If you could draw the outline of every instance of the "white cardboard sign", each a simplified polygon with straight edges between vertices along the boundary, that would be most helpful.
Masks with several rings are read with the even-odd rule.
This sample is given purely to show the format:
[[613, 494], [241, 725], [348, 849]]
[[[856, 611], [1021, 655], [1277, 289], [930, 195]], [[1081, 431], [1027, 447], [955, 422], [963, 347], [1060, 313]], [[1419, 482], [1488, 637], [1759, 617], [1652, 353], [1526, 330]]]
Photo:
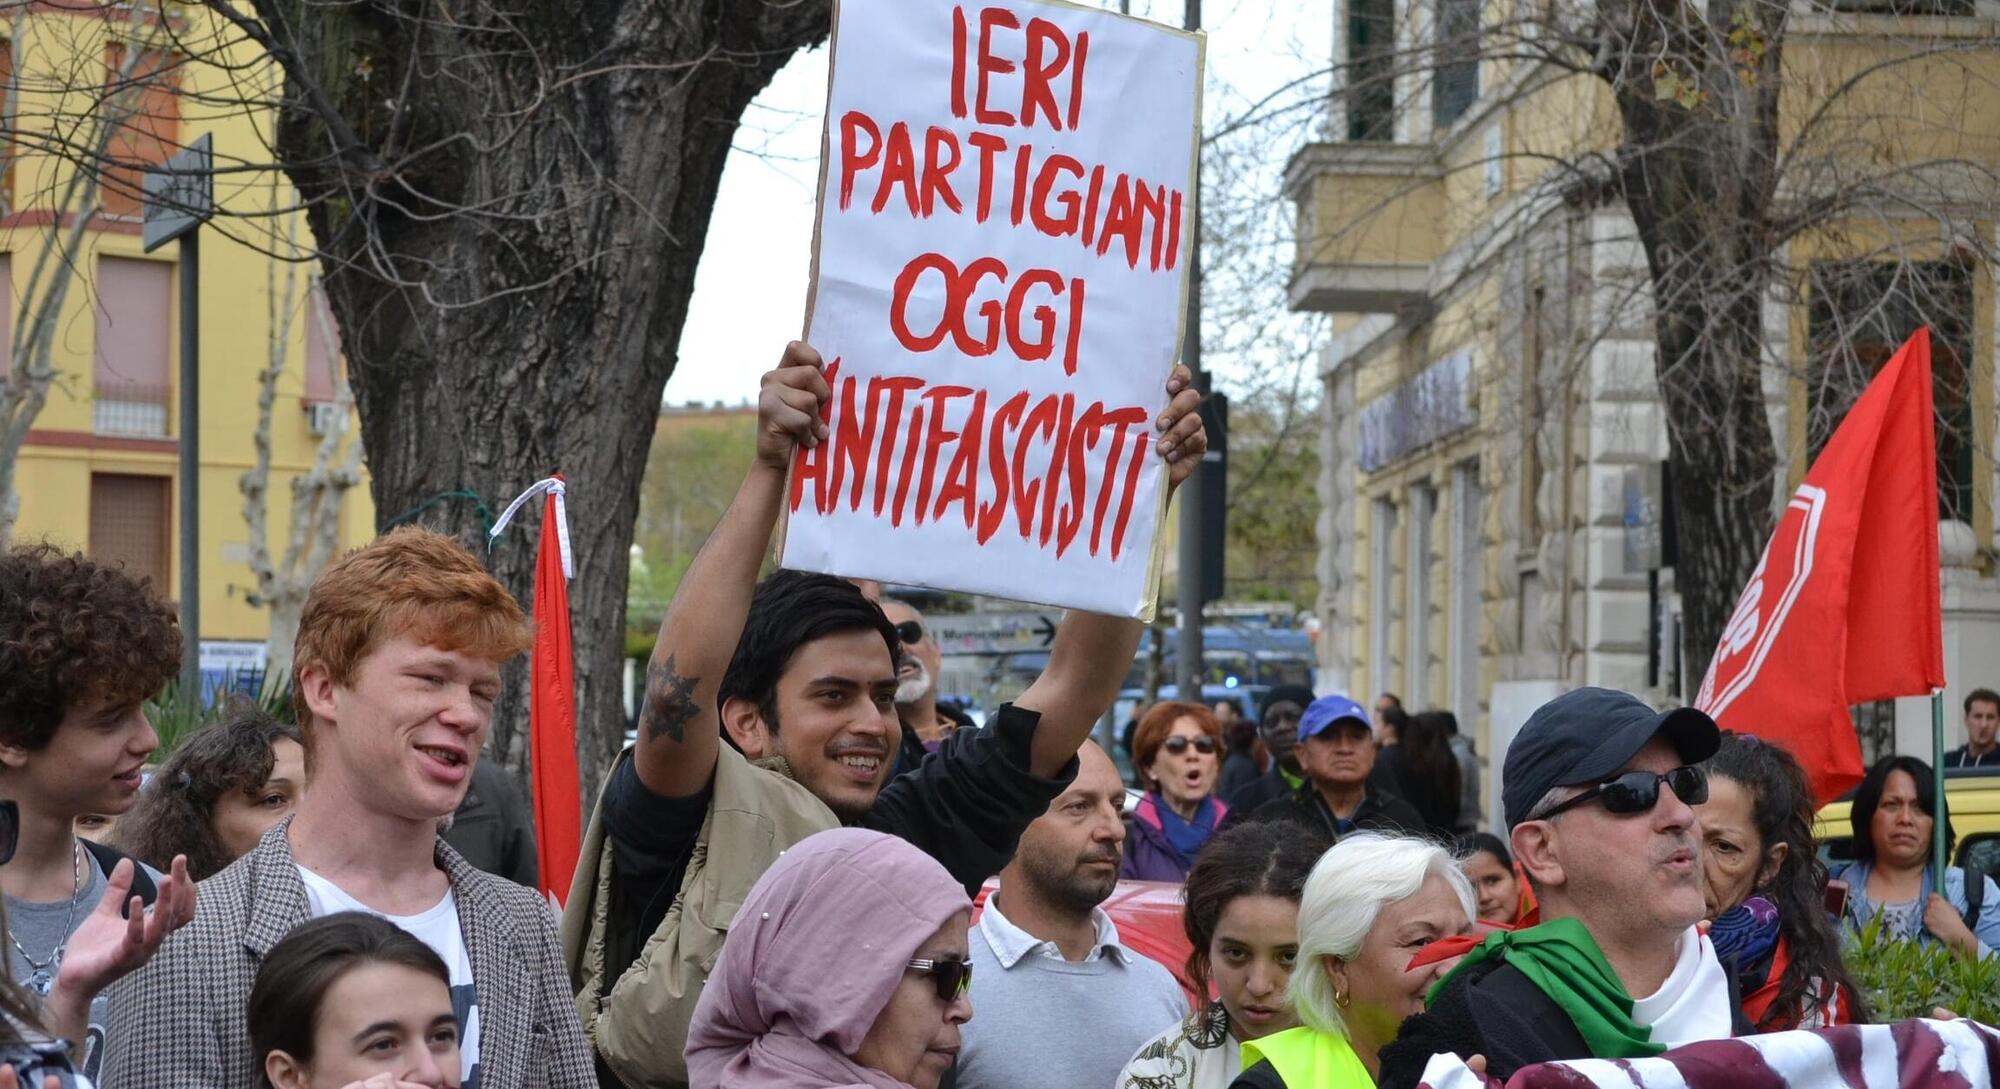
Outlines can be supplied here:
[[1202, 36], [1067, 3], [1026, 0], [848, 0], [836, 7], [807, 337], [825, 358], [834, 396], [825, 416], [831, 438], [799, 453], [793, 467], [780, 562], [790, 568], [972, 592], [1125, 616], [1151, 616], [1167, 475], [1154, 428], [1181, 338], [1190, 247], [1203, 48]]

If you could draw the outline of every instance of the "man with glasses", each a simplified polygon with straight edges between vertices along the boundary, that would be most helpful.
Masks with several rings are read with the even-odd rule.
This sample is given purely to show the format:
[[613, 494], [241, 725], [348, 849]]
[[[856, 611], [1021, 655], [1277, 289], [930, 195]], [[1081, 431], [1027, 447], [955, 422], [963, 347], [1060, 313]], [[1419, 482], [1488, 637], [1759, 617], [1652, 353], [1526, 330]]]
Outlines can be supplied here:
[[1700, 836], [1693, 808], [1708, 796], [1702, 763], [1717, 751], [1720, 733], [1708, 715], [1688, 707], [1659, 713], [1627, 693], [1587, 687], [1564, 694], [1535, 712], [1508, 748], [1503, 769], [1503, 800], [1515, 858], [1526, 871], [1540, 904], [1540, 916], [1524, 929], [1488, 935], [1429, 996], [1427, 1010], [1405, 1021], [1395, 1042], [1381, 1052], [1381, 1089], [1414, 1089], [1432, 1054], [1484, 1055], [1488, 1075], [1505, 1081], [1522, 1066], [1551, 1060], [1647, 1057], [1673, 1047], [1747, 1032], [1732, 981], [1697, 925], [1704, 915]]
[[1095, 743], [1085, 742], [1078, 753], [1080, 765], [1075, 781], [1022, 833], [1016, 853], [970, 935], [974, 1019], [963, 1027], [956, 1089], [1042, 1089], [1053, 1086], [1112, 1087], [1123, 1067], [1144, 1043], [1187, 1013], [1183, 992], [1165, 967], [1121, 945], [1116, 927], [1100, 906], [1117, 886], [1125, 832], [1122, 816], [1123, 783], [1109, 756]]
[[892, 777], [917, 769], [927, 753], [937, 751], [945, 737], [959, 729], [976, 725], [967, 714], [938, 702], [937, 689], [941, 667], [941, 651], [934, 634], [917, 608], [899, 599], [884, 597], [879, 603], [885, 616], [893, 624], [902, 649], [897, 664], [896, 712], [902, 725], [902, 740], [892, 772]]
[[1426, 826], [1422, 818], [1408, 802], [1370, 783], [1376, 764], [1377, 746], [1366, 710], [1345, 695], [1330, 695], [1310, 702], [1298, 722], [1295, 756], [1307, 782], [1284, 796], [1266, 803], [1246, 818], [1253, 821], [1286, 820], [1312, 827], [1333, 840], [1357, 830], [1420, 834]]
[[1259, 778], [1232, 792], [1222, 792], [1223, 799], [1230, 807], [1230, 816], [1224, 819], [1224, 828], [1263, 805], [1289, 794], [1304, 784], [1306, 779], [1294, 756], [1298, 723], [1304, 710], [1314, 699], [1311, 689], [1301, 685], [1277, 685], [1265, 693], [1259, 708], [1258, 731], [1270, 759], [1270, 766]]

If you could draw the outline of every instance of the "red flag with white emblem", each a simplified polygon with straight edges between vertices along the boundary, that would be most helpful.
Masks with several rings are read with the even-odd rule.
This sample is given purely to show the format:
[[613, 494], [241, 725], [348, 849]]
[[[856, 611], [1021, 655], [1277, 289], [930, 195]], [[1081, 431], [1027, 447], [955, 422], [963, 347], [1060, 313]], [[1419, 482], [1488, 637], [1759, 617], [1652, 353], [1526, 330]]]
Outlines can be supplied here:
[[1886, 364], [1849, 411], [1789, 501], [1722, 635], [1695, 702], [1723, 727], [1782, 744], [1800, 760], [1821, 803], [1858, 784], [1864, 773], [1849, 706], [1890, 697], [1928, 694], [1944, 685], [1940, 614], [1937, 491], [1929, 330], [1920, 328]]

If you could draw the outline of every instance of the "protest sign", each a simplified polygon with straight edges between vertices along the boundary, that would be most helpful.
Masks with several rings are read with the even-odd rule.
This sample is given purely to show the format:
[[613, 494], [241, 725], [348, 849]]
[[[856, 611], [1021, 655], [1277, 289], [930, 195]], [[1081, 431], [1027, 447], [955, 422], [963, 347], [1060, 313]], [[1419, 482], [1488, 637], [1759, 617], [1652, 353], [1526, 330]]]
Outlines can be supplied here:
[[784, 567], [949, 589], [1128, 616], [1149, 616], [1157, 595], [1158, 547], [1167, 480], [1154, 429], [1181, 338], [1190, 247], [1202, 59], [1202, 37], [1068, 3], [923, 0], [848, 0], [835, 13], [807, 338], [822, 355], [834, 396], [825, 413], [829, 440], [800, 452], [793, 466], [781, 557]]

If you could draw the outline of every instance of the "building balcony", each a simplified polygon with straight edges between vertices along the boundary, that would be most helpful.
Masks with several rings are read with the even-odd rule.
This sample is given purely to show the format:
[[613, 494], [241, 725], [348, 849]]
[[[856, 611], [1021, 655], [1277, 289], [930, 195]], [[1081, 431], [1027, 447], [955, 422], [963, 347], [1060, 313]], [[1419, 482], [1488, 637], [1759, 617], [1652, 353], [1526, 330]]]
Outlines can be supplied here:
[[168, 437], [170, 388], [166, 386], [123, 382], [101, 382], [96, 385], [93, 400], [93, 431], [99, 436], [158, 438]]
[[1289, 294], [1293, 309], [1326, 312], [1375, 313], [1394, 311], [1422, 297], [1432, 264], [1444, 251], [1446, 223], [1442, 168], [1432, 146], [1376, 142], [1310, 143], [1293, 156], [1285, 173], [1286, 191], [1297, 207], [1299, 242]]

